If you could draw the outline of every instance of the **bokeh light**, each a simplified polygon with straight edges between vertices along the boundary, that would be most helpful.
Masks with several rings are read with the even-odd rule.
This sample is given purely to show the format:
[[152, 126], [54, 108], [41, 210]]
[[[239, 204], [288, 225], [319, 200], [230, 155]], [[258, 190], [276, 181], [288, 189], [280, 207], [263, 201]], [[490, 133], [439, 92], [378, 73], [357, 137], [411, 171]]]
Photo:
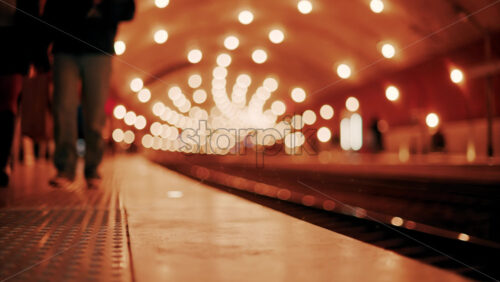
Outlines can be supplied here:
[[389, 59], [394, 57], [396, 53], [396, 50], [394, 46], [388, 43], [387, 43], [383, 45], [381, 49], [382, 54], [384, 57]]
[[462, 71], [458, 69], [453, 69], [450, 73], [450, 77], [452, 81], [453, 82], [457, 84], [462, 82], [464, 78], [464, 75]]
[[154, 41], [159, 44], [162, 44], [166, 42], [168, 38], [168, 32], [166, 30], [160, 29], [154, 33]]
[[273, 92], [277, 90], [279, 85], [277, 80], [271, 77], [269, 77], [265, 79], [263, 83], [264, 88], [270, 92]]
[[265, 63], [267, 59], [267, 55], [266, 51], [265, 51], [261, 49], [257, 49], [253, 51], [252, 55], [252, 59], [255, 63], [260, 64]]
[[149, 89], [145, 88], [142, 88], [138, 93], [138, 100], [143, 103], [145, 103], [149, 101], [151, 97], [151, 93]]
[[169, 2], [169, 0], [155, 0], [155, 5], [159, 8], [164, 8], [168, 6]]
[[319, 141], [325, 143], [331, 140], [332, 134], [330, 129], [326, 127], [321, 127], [317, 132], [317, 137]]
[[114, 108], [113, 113], [114, 117], [117, 119], [122, 119], [124, 118], [126, 114], [126, 110], [125, 106], [121, 105], [118, 105]]
[[231, 36], [226, 37], [224, 41], [224, 45], [226, 49], [231, 50], [235, 50], [239, 45], [239, 39], [235, 36], [231, 35]]
[[304, 90], [304, 89], [298, 87], [291, 90], [291, 96], [293, 100], [294, 101], [298, 103], [305, 101], [306, 97], [306, 93]]
[[331, 105], [325, 104], [320, 109], [320, 115], [323, 119], [328, 120], [332, 119], [334, 115], [334, 111]]
[[397, 87], [393, 86], [388, 86], [390, 87], [387, 87], [385, 92], [386, 96], [386, 98], [390, 101], [396, 101], [399, 99], [400, 93]]
[[273, 114], [277, 116], [282, 115], [286, 112], [286, 106], [283, 102], [278, 100], [279, 101], [274, 101], [271, 106], [271, 110]]
[[312, 11], [313, 7], [311, 2], [308, 0], [302, 0], [298, 2], [297, 7], [300, 13], [304, 14], [308, 14]]
[[384, 4], [382, 0], [372, 0], [370, 3], [370, 9], [375, 13], [381, 13], [384, 9]]
[[138, 78], [134, 78], [131, 82], [130, 85], [130, 89], [135, 92], [136, 92], [140, 91], [143, 87], [144, 83], [143, 83], [142, 79]]
[[138, 115], [134, 124], [134, 127], [139, 130], [141, 130], [145, 128], [147, 124], [147, 122], [144, 116], [140, 115], [139, 116]]
[[245, 11], [241, 11], [238, 16], [238, 19], [241, 24], [247, 25], [251, 23], [253, 21], [254, 17], [253, 13], [247, 10], [243, 10]]
[[345, 79], [346, 79], [350, 77], [352, 72], [350, 66], [349, 66], [346, 64], [340, 64], [337, 68], [337, 73], [340, 78]]
[[311, 110], [305, 110], [302, 116], [305, 124], [309, 125], [313, 125], [316, 122], [317, 118], [315, 112]]
[[200, 87], [202, 83], [202, 77], [198, 74], [192, 74], [188, 79], [188, 83], [189, 87], [194, 88], [192, 89]]
[[113, 140], [116, 142], [122, 142], [124, 138], [124, 133], [122, 129], [116, 128], [118, 129], [113, 130], [112, 135]]
[[231, 63], [232, 59], [230, 55], [225, 53], [219, 54], [216, 60], [218, 66], [224, 67], [228, 67]]
[[130, 144], [134, 142], [135, 138], [135, 134], [130, 130], [128, 130], [124, 132], [123, 140], [126, 144]]
[[207, 98], [207, 94], [205, 90], [201, 89], [197, 89], [199, 90], [194, 91], [193, 96], [193, 101], [198, 104], [201, 104], [205, 102]]
[[187, 57], [189, 62], [194, 63], [192, 64], [199, 63], [201, 61], [203, 56], [201, 50], [197, 49], [192, 49], [194, 50], [190, 50]]
[[271, 30], [269, 34], [269, 39], [272, 43], [277, 44], [281, 43], [283, 42], [285, 37], [283, 31], [282, 31], [278, 29], [273, 29], [275, 30]]
[[354, 112], [358, 110], [360, 105], [358, 99], [357, 99], [354, 97], [349, 97], [346, 101], [345, 106], [346, 104], [346, 109], [351, 112]]
[[438, 115], [435, 113], [429, 113], [426, 117], [426, 123], [428, 127], [434, 128], [438, 126], [440, 121]]
[[114, 48], [116, 56], [117, 55], [122, 55], [126, 50], [126, 44], [122, 41], [116, 41], [114, 44]]

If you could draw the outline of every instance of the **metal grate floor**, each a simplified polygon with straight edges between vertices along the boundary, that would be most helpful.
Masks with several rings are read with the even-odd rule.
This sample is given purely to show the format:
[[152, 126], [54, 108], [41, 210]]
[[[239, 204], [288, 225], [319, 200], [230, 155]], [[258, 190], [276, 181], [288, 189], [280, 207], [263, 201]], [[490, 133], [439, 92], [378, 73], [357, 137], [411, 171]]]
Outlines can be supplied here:
[[124, 209], [120, 206], [119, 193], [111, 175], [103, 180], [103, 186], [101, 190], [93, 191], [87, 190], [82, 183], [78, 183], [70, 190], [39, 190], [46, 191], [38, 195], [22, 198], [16, 203], [0, 209], [0, 281], [131, 281], [132, 279]]

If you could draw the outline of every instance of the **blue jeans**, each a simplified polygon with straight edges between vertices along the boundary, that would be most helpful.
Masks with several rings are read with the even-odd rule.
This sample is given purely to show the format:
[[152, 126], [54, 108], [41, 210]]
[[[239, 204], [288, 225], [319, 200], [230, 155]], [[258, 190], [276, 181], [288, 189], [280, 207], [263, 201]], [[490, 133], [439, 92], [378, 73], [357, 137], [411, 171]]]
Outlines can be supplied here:
[[111, 56], [96, 54], [84, 54], [78, 55], [58, 53], [54, 56], [54, 135], [56, 148], [54, 158], [54, 162], [58, 172], [70, 178], [74, 178], [77, 160], [76, 142], [77, 138], [77, 109], [80, 102], [80, 84], [81, 86], [81, 103], [83, 114], [83, 124], [86, 147], [85, 160], [85, 178], [98, 177], [97, 169], [102, 159], [104, 147], [102, 136], [102, 131], [105, 124], [105, 116], [104, 107], [109, 89], [111, 70]]

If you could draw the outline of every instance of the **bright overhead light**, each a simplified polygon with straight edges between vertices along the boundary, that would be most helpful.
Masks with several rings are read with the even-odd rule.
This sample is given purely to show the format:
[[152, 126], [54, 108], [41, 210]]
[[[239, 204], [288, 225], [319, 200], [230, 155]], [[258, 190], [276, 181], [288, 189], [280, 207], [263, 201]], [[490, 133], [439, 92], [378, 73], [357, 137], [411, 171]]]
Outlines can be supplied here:
[[350, 77], [352, 72], [350, 66], [349, 66], [346, 64], [340, 64], [337, 68], [337, 73], [340, 78], [345, 79], [346, 79]]
[[190, 51], [189, 50], [188, 57], [188, 61], [194, 64], [200, 62], [202, 58], [202, 52], [198, 49], [194, 49]]
[[124, 133], [122, 129], [116, 128], [118, 129], [115, 129], [112, 133], [112, 137], [115, 142], [122, 142], [124, 138]]
[[299, 0], [297, 7], [300, 13], [305, 14], [309, 14], [312, 10], [312, 3], [310, 1], [306, 0], [301, 0], [300, 2]]
[[164, 7], [168, 6], [169, 2], [169, 0], [155, 0], [155, 5], [159, 8], [166, 8]]
[[242, 74], [237, 77], [236, 82], [237, 85], [243, 88], [248, 88], [250, 86], [251, 82], [252, 81], [250, 76], [246, 74]]
[[235, 50], [239, 45], [239, 39], [235, 36], [229, 36], [225, 38], [224, 43], [225, 48], [227, 48], [229, 50]]
[[201, 85], [202, 81], [202, 77], [198, 74], [192, 74], [188, 79], [188, 84], [192, 89], [197, 88]]
[[426, 117], [426, 123], [428, 127], [434, 128], [438, 126], [440, 121], [438, 115], [434, 113], [429, 113]]
[[114, 109], [113, 114], [116, 119], [123, 119], [125, 117], [126, 113], [126, 108], [122, 105], [117, 105]]
[[218, 66], [224, 67], [228, 67], [231, 63], [232, 59], [230, 55], [225, 53], [221, 53], [223, 54], [218, 55], [216, 61]]
[[450, 79], [451, 77], [452, 82], [457, 83], [457, 84], [462, 82], [464, 78], [464, 75], [462, 71], [458, 69], [453, 69], [450, 74]]
[[310, 125], [314, 124], [315, 123], [317, 118], [315, 112], [311, 110], [305, 110], [302, 116], [305, 124]]
[[326, 127], [321, 127], [317, 132], [317, 137], [319, 141], [325, 143], [331, 140], [332, 134], [330, 129]]
[[306, 93], [304, 90], [304, 89], [297, 87], [298, 88], [294, 88], [291, 92], [291, 96], [293, 100], [294, 101], [298, 103], [299, 103], [303, 102], [306, 98]]
[[262, 64], [262, 63], [266, 62], [267, 58], [267, 54], [264, 50], [260, 49], [256, 49], [252, 54], [252, 58], [254, 62], [258, 64]]
[[253, 12], [251, 12], [247, 10], [243, 10], [245, 11], [241, 11], [238, 16], [238, 19], [241, 24], [247, 25], [251, 23], [253, 21], [254, 17], [252, 13]]
[[136, 92], [140, 91], [143, 87], [143, 83], [142, 79], [138, 78], [135, 78], [131, 81], [130, 85], [130, 89], [135, 92]]
[[389, 59], [394, 57], [396, 53], [396, 50], [394, 46], [390, 44], [386, 43], [388, 44], [384, 44], [381, 49], [382, 54], [384, 57]]
[[277, 80], [271, 77], [269, 77], [265, 79], [263, 83], [264, 88], [270, 92], [273, 92], [277, 90], [279, 85]]
[[271, 110], [273, 114], [277, 116], [282, 115], [286, 112], [286, 106], [283, 102], [278, 100], [279, 101], [274, 101], [271, 106]]
[[398, 88], [397, 88], [394, 86], [388, 86], [385, 93], [386, 94], [386, 98], [390, 101], [397, 101], [399, 98], [400, 94]]
[[354, 112], [358, 110], [360, 105], [358, 99], [357, 99], [354, 97], [349, 97], [346, 101], [346, 107], [348, 111]]
[[269, 34], [269, 39], [272, 43], [277, 44], [278, 44], [283, 42], [285, 37], [283, 32], [282, 31], [278, 29], [273, 29], [275, 30], [271, 30]]
[[194, 91], [193, 96], [193, 101], [198, 104], [201, 104], [205, 102], [207, 98], [207, 94], [205, 90], [201, 89], [197, 89], [199, 90]]
[[154, 33], [154, 41], [159, 44], [162, 44], [166, 42], [168, 38], [168, 32], [166, 30], [160, 29]]
[[330, 105], [326, 104], [320, 108], [320, 115], [323, 119], [328, 120], [329, 120], [333, 117], [334, 113], [334, 111], [332, 107]]
[[116, 56], [117, 55], [122, 55], [126, 50], [126, 44], [122, 41], [116, 41], [114, 44], [114, 48]]
[[146, 88], [142, 88], [138, 93], [138, 98], [140, 102], [145, 103], [149, 101], [151, 97], [151, 92]]
[[384, 4], [382, 0], [372, 0], [370, 3], [370, 7], [373, 12], [376, 13], [381, 13], [384, 9]]

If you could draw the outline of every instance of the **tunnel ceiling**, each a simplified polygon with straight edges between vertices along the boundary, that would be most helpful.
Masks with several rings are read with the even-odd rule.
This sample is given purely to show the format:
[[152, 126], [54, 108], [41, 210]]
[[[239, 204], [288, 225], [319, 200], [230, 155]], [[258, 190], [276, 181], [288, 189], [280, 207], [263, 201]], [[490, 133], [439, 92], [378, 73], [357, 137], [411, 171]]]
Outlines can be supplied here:
[[[248, 93], [253, 93], [266, 77], [271, 76], [279, 80], [279, 88], [268, 101], [280, 99], [293, 108], [290, 91], [294, 87], [302, 87], [308, 95], [302, 105], [334, 94], [339, 87], [347, 85], [358, 85], [374, 77], [395, 72], [424, 61], [431, 57], [480, 39], [482, 35], [476, 25], [495, 31], [500, 30], [500, 1], [486, 0], [420, 0], [416, 1], [400, 0], [384, 0], [384, 11], [375, 14], [370, 8], [370, 0], [311, 0], [313, 10], [307, 14], [299, 12], [296, 0], [263, 0], [241, 1], [191, 0], [170, 0], [165, 8], [156, 7], [154, 0], [138, 0], [136, 17], [134, 21], [122, 24], [116, 39], [126, 44], [126, 51], [115, 59], [113, 86], [118, 96], [143, 109], [151, 108], [151, 104], [140, 104], [130, 89], [130, 81], [136, 77], [142, 78], [152, 94], [152, 101], [160, 100], [168, 104], [167, 90], [174, 85], [179, 85], [189, 99], [193, 91], [187, 84], [189, 76], [198, 73], [204, 78], [201, 87], [209, 93], [209, 104], [212, 75], [218, 53], [228, 53], [233, 59], [228, 69], [227, 88], [231, 88], [238, 74], [246, 73], [253, 79]], [[343, 63], [350, 65], [352, 72], [351, 77], [342, 81], [337, 74], [336, 67]], [[252, 61], [252, 51], [262, 48], [267, 54], [267, 61], [259, 65]], [[239, 47], [233, 51], [224, 48], [224, 40], [229, 34], [239, 38]], [[283, 43], [275, 44], [269, 40], [269, 32], [274, 29], [282, 30], [285, 36]], [[384, 43], [391, 43], [396, 49], [396, 55], [391, 59], [383, 58], [381, 48]], [[187, 53], [193, 49], [199, 49], [203, 53], [202, 61], [194, 64], [187, 61]], [[254, 17], [252, 23], [245, 25], [239, 22], [238, 15], [243, 10], [251, 11]], [[168, 32], [168, 40], [161, 45], [154, 42], [154, 33], [161, 28]], [[475, 14], [467, 20], [463, 19], [466, 14]]]

